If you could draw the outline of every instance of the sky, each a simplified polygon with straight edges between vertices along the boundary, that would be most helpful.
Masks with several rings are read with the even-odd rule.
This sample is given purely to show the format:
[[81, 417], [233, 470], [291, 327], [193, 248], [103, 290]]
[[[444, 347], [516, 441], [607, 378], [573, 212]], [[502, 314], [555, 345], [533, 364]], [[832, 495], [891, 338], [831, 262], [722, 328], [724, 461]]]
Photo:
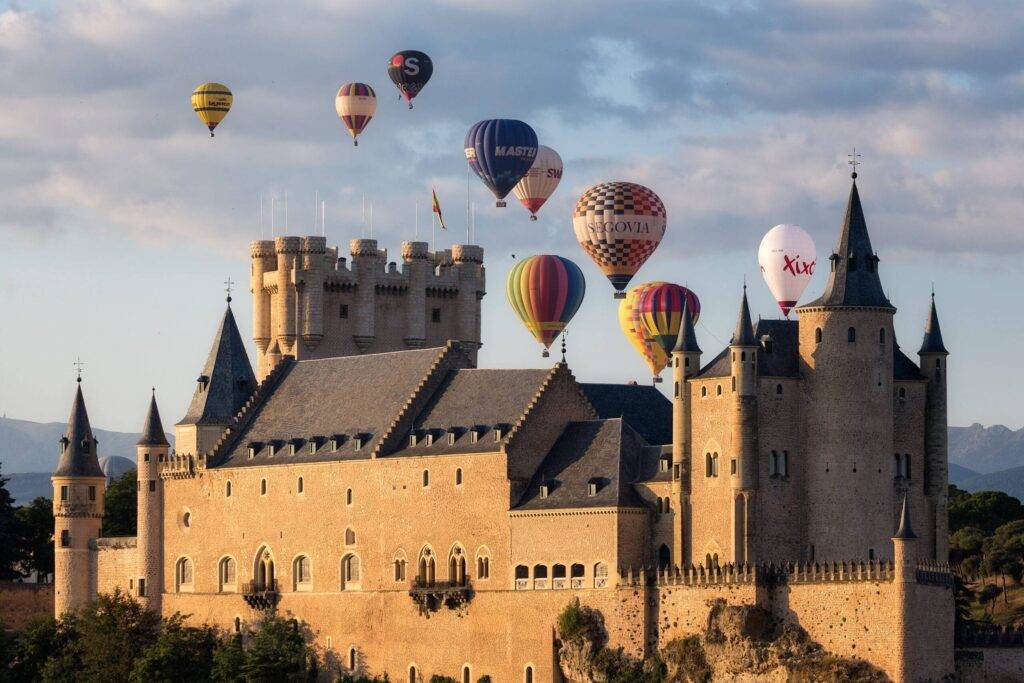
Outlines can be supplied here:
[[[73, 392], [75, 358], [85, 361], [83, 385], [94, 427], [139, 430], [154, 385], [167, 428], [183, 415], [223, 310], [225, 279], [237, 281], [233, 307], [251, 352], [248, 242], [271, 233], [269, 198], [275, 197], [277, 235], [314, 233], [314, 192], [325, 200], [327, 240], [347, 252], [348, 239], [372, 234], [393, 255], [415, 232], [416, 202], [420, 203], [420, 238], [429, 236], [428, 200], [436, 187], [450, 227], [436, 237], [439, 249], [466, 240], [466, 194], [476, 206], [476, 242], [484, 246], [488, 285], [483, 307], [482, 367], [543, 367], [551, 362], [513, 316], [502, 290], [514, 256], [558, 252], [583, 267], [589, 292], [568, 334], [568, 363], [581, 381], [649, 381], [649, 372], [618, 329], [611, 287], [572, 238], [571, 215], [576, 198], [594, 182], [630, 179], [660, 194], [669, 212], [667, 237], [633, 282], [661, 279], [688, 285], [703, 300], [698, 336], [708, 361], [724, 346], [734, 326], [745, 277], [754, 315], [777, 318], [779, 311], [760, 278], [755, 254], [762, 234], [777, 223], [799, 223], [813, 236], [823, 263], [835, 244], [850, 186], [848, 156], [854, 146], [861, 156], [858, 183], [884, 286], [896, 307], [897, 340], [916, 359], [933, 284], [950, 361], [950, 424], [1024, 425], [1024, 364], [1013, 361], [1024, 332], [1019, 303], [1024, 249], [1024, 4], [1010, 0], [902, 2], [892, 0], [643, 2], [592, 0], [449, 0], [415, 2], [74, 0], [0, 5], [0, 414], [39, 421], [66, 420]], [[468, 191], [462, 137], [477, 119], [525, 119], [565, 161], [564, 179], [534, 224], [514, 198], [501, 210], [475, 177]], [[408, 111], [386, 76], [387, 59], [401, 48], [425, 50], [434, 60], [434, 77]], [[378, 93], [378, 111], [355, 148], [334, 113], [334, 93], [346, 81], [368, 82]], [[227, 83], [236, 96], [230, 113], [212, 141], [190, 108], [190, 93], [204, 80]], [[803, 300], [820, 294], [827, 269], [820, 267]], [[374, 207], [372, 229], [362, 212], [363, 199]]]

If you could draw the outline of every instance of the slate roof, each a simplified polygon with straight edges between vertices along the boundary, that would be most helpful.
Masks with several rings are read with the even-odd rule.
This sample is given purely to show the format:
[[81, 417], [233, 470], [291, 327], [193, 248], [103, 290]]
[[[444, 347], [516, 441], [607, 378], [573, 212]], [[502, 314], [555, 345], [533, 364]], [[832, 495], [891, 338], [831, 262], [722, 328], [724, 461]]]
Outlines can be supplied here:
[[837, 246], [830, 259], [831, 268], [825, 290], [821, 297], [801, 307], [873, 307], [894, 309], [884, 293], [878, 272], [878, 259], [871, 244], [855, 179], [851, 187], [847, 208]]
[[902, 352], [898, 343], [894, 343], [894, 380], [921, 380], [925, 379], [917, 364]]
[[[254, 415], [245, 432], [239, 436], [218, 466], [266, 465], [272, 462], [310, 462], [351, 458], [370, 458], [370, 453], [435, 363], [446, 352], [444, 347], [427, 349], [299, 361], [295, 363]], [[255, 442], [264, 445], [278, 441], [283, 447], [290, 439], [301, 439], [299, 453], [289, 457], [286, 447], [273, 457], [263, 446], [254, 458], [248, 458], [248, 445]], [[315, 453], [309, 453], [306, 438], [316, 436], [326, 439], [334, 435], [348, 435], [338, 452], [334, 452], [325, 444]], [[358, 434], [368, 435], [368, 440], [358, 451], [352, 437]]]
[[[758, 355], [758, 372], [760, 376], [781, 377], [799, 377], [799, 323], [795, 320], [778, 319], [780, 320], [758, 320], [753, 334], [763, 348]], [[767, 340], [771, 340], [770, 353], [764, 344]]]
[[692, 314], [689, 309], [688, 300], [684, 296], [681, 323], [675, 347], [673, 348], [673, 352], [686, 353], [702, 353], [698, 344], [693, 324]]
[[900, 515], [899, 526], [893, 539], [912, 540], [917, 538], [912, 528], [910, 517], [909, 502], [909, 495], [905, 493]]
[[[645, 443], [642, 438], [620, 418], [569, 423], [540, 466], [514, 510], [543, 510], [573, 508], [620, 507], [641, 508], [645, 506], [631, 484], [637, 479]], [[552, 487], [547, 497], [540, 497], [540, 487], [543, 482], [550, 482]], [[596, 495], [589, 496], [589, 483], [593, 480], [598, 483]]]
[[238, 411], [255, 389], [257, 383], [230, 306], [228, 306], [219, 327], [190, 405], [185, 416], [178, 424], [206, 424], [227, 425], [231, 423]]
[[645, 385], [590, 384], [584, 383], [580, 385], [585, 395], [595, 409], [600, 419], [622, 418], [650, 444], [666, 444], [671, 443], [672, 404], [661, 392], [652, 386]]
[[730, 346], [743, 346], [748, 347], [757, 345], [757, 341], [753, 333], [753, 329], [746, 292], [746, 286], [744, 284], [740, 310], [738, 317], [737, 324], [730, 341]]
[[929, 316], [925, 329], [925, 332], [919, 354], [933, 353], [948, 354], [943, 342], [942, 336], [936, 309], [934, 295], [933, 293], [930, 309]]
[[151, 400], [144, 425], [137, 445], [142, 446], [165, 446], [169, 445], [163, 429], [159, 412], [154, 393], [151, 397]]
[[63, 448], [58, 464], [52, 476], [74, 477], [105, 477], [98, 461], [97, 454], [98, 442], [94, 437], [89, 420], [80, 383], [78, 383], [65, 434], [61, 441]]

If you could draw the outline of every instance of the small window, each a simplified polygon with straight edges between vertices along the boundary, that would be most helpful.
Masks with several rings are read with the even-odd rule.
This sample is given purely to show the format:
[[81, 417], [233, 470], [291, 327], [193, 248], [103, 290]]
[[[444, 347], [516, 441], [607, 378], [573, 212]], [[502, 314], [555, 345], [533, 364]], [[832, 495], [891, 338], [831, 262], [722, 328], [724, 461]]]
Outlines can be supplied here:
[[722, 385], [718, 384], [717, 387], [716, 392], [718, 396], [721, 396], [723, 392]]
[[71, 540], [69, 530], [66, 529], [61, 531], [60, 537], [60, 541], [61, 547], [69, 547], [71, 544]]
[[462, 683], [471, 683], [471, 672], [470, 667], [467, 665], [462, 668]]
[[151, 493], [156, 492], [156, 484], [157, 484], [156, 480], [149, 480], [149, 490]]
[[349, 308], [347, 304], [340, 304], [339, 309], [339, 318], [343, 319], [347, 319], [349, 315]]
[[705, 456], [706, 470], [706, 477], [713, 477], [713, 468], [712, 455], [709, 451]]
[[738, 467], [736, 458], [732, 458], [730, 462], [730, 472], [733, 476], [737, 474]]
[[674, 384], [674, 397], [676, 398], [680, 398], [680, 383], [681, 382], [677, 381]]
[[689, 368], [690, 366], [690, 360], [689, 356], [688, 356], [684, 358], [684, 367]]
[[879, 331], [879, 343], [884, 344], [886, 340], [886, 332], [884, 328], [880, 328]]
[[299, 493], [303, 493], [304, 491], [304, 482], [303, 477], [299, 476], [297, 480], [297, 492]]
[[657, 513], [661, 515], [664, 511], [663, 506], [663, 499], [659, 497], [657, 500]]
[[712, 468], [714, 477], [719, 477], [719, 466], [718, 462], [719, 458], [719, 454], [715, 452], [712, 456]]
[[815, 342], [816, 344], [820, 344], [822, 340], [822, 332], [821, 328], [817, 328], [815, 331]]
[[144, 462], [149, 462], [150, 460], [150, 455], [149, 453], [145, 453], [144, 456]]
[[423, 470], [422, 475], [422, 487], [429, 487], [429, 470]]
[[550, 493], [550, 485], [546, 483], [540, 485], [539, 492], [539, 498], [547, 498]]
[[456, 441], [456, 435], [454, 431], [449, 431], [448, 436], [448, 445], [454, 445]]
[[356, 544], [356, 534], [354, 530], [350, 528], [345, 530], [344, 541], [346, 546], [352, 546]]
[[671, 460], [667, 457], [661, 457], [659, 460], [659, 472], [668, 472], [670, 468]]
[[225, 496], [227, 497], [231, 497], [232, 493], [232, 485], [231, 481], [227, 481], [225, 485]]
[[68, 499], [68, 486], [62, 485], [60, 488], [60, 500], [65, 503]]
[[348, 667], [351, 671], [355, 671], [357, 667], [357, 652], [355, 648], [350, 648], [348, 658]]
[[431, 312], [431, 322], [436, 323], [441, 323], [441, 308], [433, 308]]
[[146, 597], [146, 587], [145, 578], [139, 578], [138, 583], [138, 597]]
[[267, 491], [267, 483], [266, 479], [262, 479], [261, 481], [260, 490], [261, 495], [266, 495]]
[[788, 477], [788, 450], [783, 450], [781, 455], [780, 468], [780, 473], [782, 477]]
[[773, 340], [769, 338], [763, 340], [763, 347], [766, 354], [771, 354], [773, 350]]
[[529, 568], [524, 565], [517, 565], [514, 571], [514, 575], [516, 579], [527, 579], [529, 576]]
[[182, 519], [182, 523], [184, 527], [189, 528], [191, 523], [191, 513], [187, 511], [183, 513]]
[[592, 497], [597, 495], [598, 490], [598, 486], [597, 482], [592, 480], [588, 484], [588, 496]]
[[351, 506], [353, 503], [353, 489], [349, 488], [346, 493], [346, 505]]
[[235, 633], [240, 633], [241, 631], [241, 622], [240, 617], [236, 616], [234, 620], [234, 629]]
[[474, 444], [478, 442], [480, 431], [478, 428], [475, 427], [470, 430], [470, 442]]
[[534, 674], [532, 665], [525, 668], [524, 679], [524, 683], [534, 683]]
[[303, 555], [297, 558], [293, 564], [294, 590], [298, 590], [301, 587], [307, 587], [311, 582], [311, 564], [308, 556]]
[[229, 557], [224, 557], [220, 563], [219, 570], [220, 590], [224, 591], [226, 587], [233, 587], [236, 583], [236, 568], [235, 561]]
[[463, 474], [461, 468], [457, 468], [455, 476], [455, 484], [458, 486], [463, 483]]
[[318, 449], [318, 443], [317, 439], [309, 439], [308, 444], [309, 454], [315, 454]]
[[96, 487], [94, 486], [90, 486], [89, 485], [88, 494], [89, 501], [95, 501], [96, 499]]
[[394, 559], [394, 580], [398, 582], [406, 580], [406, 560], [401, 557]]
[[906, 390], [903, 386], [898, 389], [898, 396], [901, 400], [906, 398]]
[[706, 397], [707, 395], [707, 388], [706, 386], [702, 386], [701, 389], [701, 395], [702, 397]]
[[853, 327], [848, 327], [847, 333], [848, 343], [852, 343], [856, 342], [856, 329]]
[[869, 548], [869, 561], [873, 561], [875, 558], [875, 553], [873, 548]]
[[783, 393], [783, 386], [781, 383], [776, 385], [776, 395], [782, 395]]
[[248, 458], [250, 459], [254, 458], [257, 452], [257, 450], [255, 446], [249, 446], [248, 449]]

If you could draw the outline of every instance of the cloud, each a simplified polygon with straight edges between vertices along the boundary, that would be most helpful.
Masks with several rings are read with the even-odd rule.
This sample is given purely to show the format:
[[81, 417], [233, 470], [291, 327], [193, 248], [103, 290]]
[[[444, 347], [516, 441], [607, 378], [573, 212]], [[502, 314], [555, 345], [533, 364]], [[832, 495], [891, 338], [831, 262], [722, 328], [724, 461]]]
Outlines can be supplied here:
[[[290, 193], [294, 229], [311, 224], [313, 190], [327, 199], [332, 232], [342, 241], [359, 229], [361, 196], [374, 201], [376, 223], [391, 240], [410, 235], [415, 196], [425, 199], [431, 184], [443, 189], [454, 229], [463, 219], [465, 172], [461, 138], [472, 121], [495, 115], [528, 119], [567, 162], [562, 187], [532, 226], [516, 205], [497, 211], [474, 179], [478, 236], [490, 250], [573, 249], [568, 217], [575, 194], [603, 178], [627, 178], [646, 183], [662, 195], [670, 211], [670, 256], [749, 248], [772, 223], [803, 222], [823, 244], [830, 244], [846, 198], [846, 148], [855, 144], [865, 157], [862, 185], [869, 221], [884, 229], [880, 242], [893, 250], [1006, 254], [1024, 252], [1024, 234], [1013, 221], [1024, 211], [1022, 176], [1024, 75], [1024, 9], [1014, 3], [991, 0], [966, 7], [954, 2], [660, 2], [470, 3], [459, 0], [417, 4], [214, 2], [196, 4], [92, 0], [0, 13], [0, 232], [22, 238], [74, 228], [116, 234], [141, 242], [197, 241], [206, 248], [236, 249], [239, 238], [257, 236], [257, 196]], [[383, 71], [387, 55], [403, 46], [424, 49], [436, 60], [435, 76], [411, 113], [401, 106]], [[353, 148], [333, 112], [333, 95], [340, 82], [365, 79], [378, 90], [379, 109], [358, 150]], [[187, 101], [192, 88], [203, 79], [227, 82], [237, 95], [235, 105], [214, 142], [206, 138]]]

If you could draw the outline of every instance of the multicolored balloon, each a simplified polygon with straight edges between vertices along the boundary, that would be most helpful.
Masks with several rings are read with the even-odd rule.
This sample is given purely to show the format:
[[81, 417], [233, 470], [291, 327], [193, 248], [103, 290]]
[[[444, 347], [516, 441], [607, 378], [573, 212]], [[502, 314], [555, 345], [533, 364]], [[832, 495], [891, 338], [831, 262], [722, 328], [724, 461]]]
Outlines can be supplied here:
[[816, 265], [816, 247], [810, 235], [799, 226], [791, 224], [779, 224], [768, 231], [761, 241], [758, 252], [758, 259], [762, 275], [767, 285], [783, 313], [787, 317], [810, 281]]
[[579, 267], [569, 259], [555, 255], [534, 255], [519, 261], [509, 272], [506, 289], [508, 300], [516, 314], [534, 337], [545, 347], [543, 357], [550, 355], [547, 350], [577, 312], [585, 294], [585, 279]]
[[638, 307], [640, 319], [647, 337], [659, 346], [668, 358], [675, 346], [679, 333], [682, 317], [683, 302], [686, 301], [693, 323], [698, 321], [700, 313], [700, 303], [696, 294], [687, 288], [673, 283], [657, 283], [646, 286], [641, 292]]
[[638, 285], [626, 293], [619, 305], [619, 318], [620, 326], [629, 341], [643, 358], [650, 368], [655, 382], [661, 381], [658, 376], [668, 363], [669, 357], [648, 333], [641, 319], [640, 301], [646, 289], [665, 284], [659, 281]]
[[573, 227], [577, 239], [586, 252], [608, 278], [616, 290], [615, 298], [625, 298], [623, 291], [635, 274], [660, 244], [666, 229], [666, 210], [659, 196], [648, 188], [632, 182], [607, 182], [590, 187], [578, 200], [573, 216]]
[[501, 207], [507, 206], [503, 199], [528, 171], [537, 155], [538, 146], [536, 133], [529, 125], [521, 121], [508, 119], [492, 119], [478, 122], [470, 128], [465, 138], [464, 149], [468, 163], [476, 174], [497, 198], [496, 206]]
[[336, 96], [336, 112], [349, 132], [353, 139], [353, 145], [358, 146], [358, 136], [369, 123], [376, 111], [376, 96], [374, 90], [369, 85], [361, 83], [346, 83], [340, 87]]
[[530, 221], [537, 221], [536, 213], [553, 193], [559, 184], [563, 171], [563, 163], [556, 151], [544, 145], [540, 145], [535, 160], [528, 171], [512, 190], [520, 201], [530, 212]]
[[211, 138], [215, 136], [213, 132], [217, 126], [227, 115], [233, 102], [233, 95], [227, 86], [219, 83], [207, 82], [196, 87], [191, 98], [191, 103], [200, 120], [209, 128]]
[[432, 61], [429, 56], [422, 52], [414, 50], [403, 50], [393, 55], [388, 62], [388, 75], [400, 92], [400, 96], [404, 96], [408, 102], [408, 108], [413, 109], [412, 99], [416, 97], [429, 80], [433, 71]]

